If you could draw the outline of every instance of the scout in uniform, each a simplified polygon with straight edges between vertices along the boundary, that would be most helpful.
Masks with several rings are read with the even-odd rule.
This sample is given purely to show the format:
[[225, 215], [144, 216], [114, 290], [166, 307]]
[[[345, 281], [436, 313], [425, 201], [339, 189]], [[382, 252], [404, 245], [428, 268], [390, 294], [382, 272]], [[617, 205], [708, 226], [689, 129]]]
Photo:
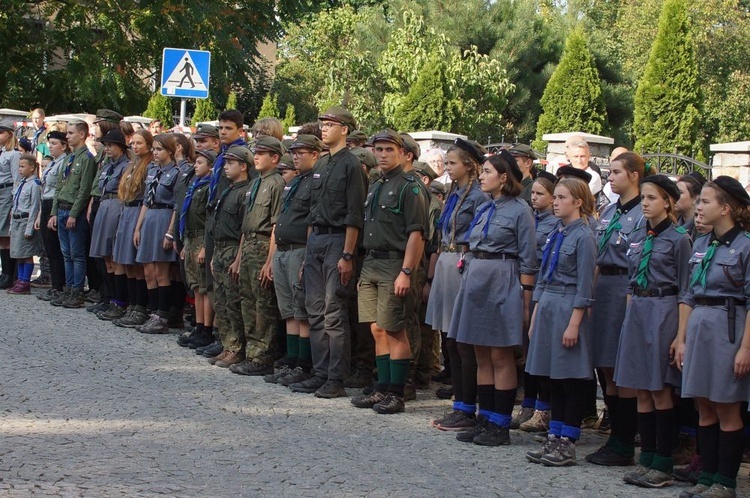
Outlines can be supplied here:
[[533, 298], [536, 303], [532, 317], [529, 335], [530, 342], [526, 370], [529, 374], [551, 378], [551, 417], [547, 439], [538, 450], [528, 452], [526, 457], [529, 461], [550, 466], [574, 465], [576, 461], [575, 444], [580, 437], [586, 391], [583, 383], [592, 377], [593, 371], [590, 347], [591, 341], [588, 309], [593, 302], [596, 243], [595, 238], [585, 218], [594, 214], [594, 199], [587, 184], [575, 179], [560, 179], [554, 190], [554, 214], [560, 220], [544, 245], [542, 260]]
[[425, 207], [420, 193], [419, 180], [403, 171], [401, 165], [404, 161], [405, 154], [403, 137], [391, 130], [385, 130], [375, 135], [375, 153], [382, 171], [382, 177], [370, 186], [365, 205], [365, 219], [363, 245], [367, 251], [359, 283], [359, 313], [361, 322], [369, 323], [375, 340], [378, 377], [376, 389], [370, 394], [359, 396], [352, 400], [353, 405], [360, 408], [371, 408], [381, 414], [392, 414], [404, 411], [404, 389], [412, 355], [406, 329], [408, 319], [414, 306], [412, 274], [423, 255], [427, 220]]
[[57, 230], [65, 263], [66, 287], [64, 292], [57, 298], [50, 301], [51, 305], [72, 308], [79, 308], [84, 306], [83, 290], [86, 277], [86, 261], [88, 230], [88, 221], [86, 217], [86, 208], [89, 202], [91, 189], [96, 173], [96, 166], [93, 156], [88, 150], [85, 143], [89, 128], [85, 121], [73, 121], [68, 124], [66, 135], [69, 145], [73, 151], [68, 157], [59, 181], [48, 227], [53, 230]]
[[346, 144], [349, 149], [360, 148], [364, 145], [368, 138], [366, 134], [359, 130], [354, 130], [346, 137]]
[[174, 161], [176, 150], [175, 140], [168, 133], [154, 136], [153, 149], [154, 162], [150, 167], [145, 180], [145, 196], [134, 234], [134, 242], [137, 247], [136, 262], [143, 264], [149, 295], [149, 307], [157, 311], [151, 314], [150, 320], [136, 329], [141, 333], [156, 334], [169, 333], [168, 320], [171, 299], [170, 264], [177, 259], [173, 247], [174, 237], [168, 232], [173, 223], [175, 195], [174, 190], [179, 174]]
[[184, 198], [179, 208], [179, 215], [177, 221], [177, 233], [182, 245], [181, 258], [184, 262], [187, 287], [193, 291], [195, 302], [195, 327], [183, 344], [178, 339], [178, 344], [194, 349], [211, 344], [213, 340], [213, 309], [207, 294], [204, 241], [207, 217], [206, 206], [208, 198], [208, 185], [210, 181], [210, 172], [217, 154], [212, 150], [199, 150], [197, 154], [194, 168], [195, 174], [186, 190]]
[[675, 424], [671, 385], [680, 387], [681, 381], [678, 370], [669, 364], [679, 322], [678, 300], [684, 300], [688, 287], [689, 270], [688, 263], [691, 253], [691, 242], [686, 230], [674, 224], [674, 204], [680, 197], [680, 192], [675, 182], [665, 175], [649, 175], [641, 183], [642, 210], [647, 223], [632, 234], [627, 252], [629, 267], [628, 305], [620, 337], [614, 379], [617, 386], [637, 390], [638, 400], [638, 429], [641, 439], [640, 467], [634, 472], [625, 473], [624, 479], [626, 483], [653, 488], [671, 485], [673, 465], [672, 452]]
[[475, 426], [476, 398], [476, 359], [473, 347], [467, 344], [458, 344], [455, 338], [447, 335], [466, 262], [465, 257], [469, 247], [466, 236], [478, 207], [491, 199], [480, 188], [478, 179], [480, 166], [484, 161], [484, 154], [479, 145], [459, 138], [448, 150], [446, 157], [446, 169], [452, 181], [451, 191], [436, 225], [441, 232], [441, 242], [438, 259], [433, 270], [432, 281], [427, 280], [430, 290], [426, 313], [426, 321], [433, 329], [443, 332], [450, 360], [451, 373], [454, 395], [453, 410], [446, 416], [433, 421], [433, 425], [442, 430], [462, 430]]
[[465, 238], [471, 251], [458, 293], [449, 332], [459, 342], [473, 345], [476, 354], [479, 413], [475, 427], [456, 436], [459, 441], [491, 446], [510, 444], [509, 428], [517, 389], [517, 374], [515, 365], [514, 348], [523, 345], [523, 332], [529, 318], [529, 307], [535, 274], [537, 270], [536, 235], [531, 207], [520, 198], [522, 174], [512, 156], [505, 150], [498, 155], [490, 156], [483, 165], [479, 179], [482, 190], [493, 198], [478, 208]]
[[[211, 357], [208, 362], [225, 368], [244, 359], [241, 339], [244, 333], [240, 300], [238, 255], [242, 234], [241, 230], [246, 207], [246, 196], [249, 186], [247, 172], [253, 159], [250, 150], [243, 146], [233, 146], [223, 152], [226, 177], [230, 183], [217, 197], [215, 205], [209, 207], [209, 216], [207, 224], [214, 246], [214, 251], [210, 266], [215, 277], [215, 299], [212, 300], [216, 317], [215, 322], [218, 326], [222, 349]], [[205, 350], [204, 355], [211, 354], [211, 350]]]
[[285, 153], [282, 157], [278, 164], [277, 168], [283, 179], [286, 186], [288, 186], [294, 179], [298, 174], [296, 167], [295, 167], [293, 158], [290, 153]]
[[197, 126], [196, 131], [193, 135], [196, 151], [206, 151], [208, 150], [213, 151], [218, 154], [221, 149], [221, 142], [218, 128], [209, 124], [202, 123]]
[[285, 184], [277, 168], [280, 159], [285, 151], [280, 141], [274, 137], [264, 136], [257, 139], [252, 148], [255, 170], [259, 174], [251, 183], [246, 195], [245, 215], [243, 220], [241, 245], [237, 260], [240, 266], [239, 282], [244, 335], [238, 339], [244, 344], [245, 359], [229, 368], [233, 373], [256, 376], [273, 373], [273, 365], [278, 351], [277, 332], [279, 325], [279, 313], [273, 283], [272, 261], [275, 250], [274, 229], [281, 205], [281, 197]]
[[14, 187], [21, 181], [18, 170], [21, 153], [16, 150], [16, 140], [12, 121], [7, 119], [0, 122], [0, 266], [2, 266], [2, 274], [0, 278], [0, 289], [10, 288], [14, 283], [16, 271], [15, 262], [10, 256], [10, 246], [9, 233], [11, 222], [11, 212], [13, 205], [13, 199]]
[[29, 294], [31, 276], [34, 266], [33, 257], [41, 253], [43, 249], [41, 235], [34, 228], [34, 223], [41, 208], [41, 183], [36, 176], [38, 165], [33, 154], [24, 154], [20, 156], [18, 172], [21, 180], [14, 193], [11, 216], [12, 220], [10, 234], [10, 256], [17, 261], [18, 278], [14, 286], [5, 290], [11, 294]]
[[37, 226], [41, 231], [45, 252], [49, 261], [50, 271], [51, 288], [45, 293], [37, 296], [41, 300], [48, 302], [57, 297], [62, 293], [65, 281], [65, 273], [62, 253], [60, 249], [60, 243], [56, 232], [49, 229], [48, 224], [58, 182], [63, 170], [69, 149], [65, 133], [58, 131], [52, 131], [47, 134], [47, 143], [53, 160], [44, 170], [42, 174], [42, 207], [37, 222]]
[[514, 157], [523, 175], [523, 179], [521, 183], [523, 189], [520, 197], [531, 205], [531, 192], [533, 183], [536, 177], [536, 171], [534, 167], [534, 160], [539, 159], [539, 157], [530, 146], [523, 144], [517, 144], [509, 149], [510, 154]]
[[310, 210], [311, 186], [313, 167], [319, 156], [322, 146], [321, 140], [312, 135], [298, 135], [290, 147], [298, 175], [285, 187], [281, 203], [281, 207], [274, 230], [276, 249], [273, 259], [274, 286], [281, 320], [286, 321], [286, 366], [263, 380], [280, 384], [285, 386], [306, 380], [310, 377], [311, 362], [310, 335], [307, 313], [304, 305], [305, 297], [300, 277], [300, 273], [304, 259], [308, 231], [306, 219]]
[[627, 152], [617, 157], [611, 164], [609, 179], [613, 192], [620, 196], [617, 203], [608, 205], [601, 213], [598, 234], [597, 280], [595, 292], [596, 300], [591, 317], [593, 357], [595, 368], [600, 368], [606, 380], [606, 390], [604, 397], [611, 425], [611, 432], [607, 443], [595, 452], [586, 456], [587, 462], [609, 466], [628, 466], [634, 464], [634, 440], [637, 429], [637, 403], [635, 390], [629, 389], [618, 389], [613, 379], [619, 341], [627, 304], [627, 291], [629, 283], [627, 253], [632, 235], [647, 223], [641, 210], [639, 184], [645, 173], [645, 162], [638, 154]]
[[706, 183], [705, 179], [699, 179], [700, 175], [684, 175], [676, 182], [681, 194], [680, 198], [675, 205], [676, 213], [678, 216], [677, 223], [681, 226], [685, 228], [690, 236], [694, 240], [697, 234], [695, 227], [695, 211], [702, 187]]
[[319, 117], [323, 143], [329, 147], [329, 154], [317, 162], [313, 172], [310, 213], [308, 217], [309, 233], [304, 266], [304, 284], [315, 375], [303, 382], [290, 384], [292, 391], [331, 396], [345, 394], [343, 382], [349, 372], [350, 334], [348, 302], [355, 290], [355, 256], [359, 234], [363, 224], [367, 180], [358, 159], [346, 147], [345, 138], [356, 126], [355, 119], [349, 111], [340, 107], [332, 107]]
[[720, 176], [703, 186], [696, 215], [700, 221], [713, 227], [712, 233], [696, 238], [690, 262], [691, 273], [689, 290], [681, 301], [689, 307], [681, 315], [674, 363], [682, 369], [682, 397], [696, 399], [699, 413], [698, 446], [703, 467], [697, 485], [682, 493], [680, 497], [731, 498], [736, 497], [736, 479], [745, 446], [741, 407], [750, 395], [750, 334], [746, 334], [750, 321], [750, 250], [750, 198], [739, 181], [727, 176]]

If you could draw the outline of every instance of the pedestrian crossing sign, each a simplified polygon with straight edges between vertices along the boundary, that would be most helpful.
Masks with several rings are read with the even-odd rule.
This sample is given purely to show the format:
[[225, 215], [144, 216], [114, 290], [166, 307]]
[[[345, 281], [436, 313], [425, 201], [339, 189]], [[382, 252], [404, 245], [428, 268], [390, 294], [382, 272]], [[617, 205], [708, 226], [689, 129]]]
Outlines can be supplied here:
[[194, 98], [204, 99], [208, 97], [210, 65], [210, 51], [169, 48], [163, 48], [163, 54], [161, 80], [161, 94], [169, 97]]

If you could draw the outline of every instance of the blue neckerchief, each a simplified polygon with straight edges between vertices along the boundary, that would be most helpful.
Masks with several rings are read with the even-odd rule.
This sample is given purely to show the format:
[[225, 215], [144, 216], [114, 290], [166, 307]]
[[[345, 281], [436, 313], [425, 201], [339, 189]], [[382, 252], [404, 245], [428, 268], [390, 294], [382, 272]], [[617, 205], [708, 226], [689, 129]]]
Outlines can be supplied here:
[[195, 191], [210, 182], [210, 178], [207, 176], [197, 178], [192, 182], [187, 191], [180, 214], [179, 225], [179, 231], [180, 239], [183, 239], [186, 225], [187, 218], [186, 215], [191, 205], [193, 196]]
[[18, 211], [18, 206], [21, 193], [26, 182], [26, 178], [24, 178], [19, 185], [19, 186], [14, 197], [14, 211]]
[[39, 138], [42, 133], [46, 130], [46, 126], [43, 124], [39, 129], [35, 131], [32, 141], [32, 145], [33, 151], [31, 152], [35, 152], [37, 147], [39, 144]]
[[224, 155], [230, 147], [237, 145], [242, 146], [246, 146], [246, 143], [241, 137], [230, 144], [221, 146], [221, 150], [219, 155], [214, 162], [212, 171], [210, 175], [209, 195], [208, 200], [209, 203], [213, 202], [216, 195], [216, 189], [218, 185], [222, 170], [225, 162]]
[[65, 170], [64, 169], [63, 177], [65, 180], [69, 176], [72, 165], [75, 159], [75, 153], [71, 153], [70, 157], [68, 159]]
[[465, 237], [465, 241], [469, 241], [470, 236], [474, 228], [479, 222], [484, 213], [488, 211], [488, 215], [482, 230], [483, 234], [482, 238], [486, 238], [488, 234], [489, 226], [489, 222], [495, 212], [496, 208], [495, 201], [493, 200], [486, 204], [478, 210], [472, 221], [468, 231]]
[[446, 202], [441, 215], [437, 223], [437, 228], [442, 229], [445, 223], [447, 223], [451, 218], [453, 212], [458, 202], [459, 198], [458, 194], [456, 192], [452, 192], [449, 196]]
[[544, 279], [546, 282], [550, 282], [553, 274], [558, 264], [560, 249], [565, 236], [564, 229], [566, 227], [559, 227], [548, 239], [543, 252], [541, 268], [543, 272], [549, 261], [549, 266]]

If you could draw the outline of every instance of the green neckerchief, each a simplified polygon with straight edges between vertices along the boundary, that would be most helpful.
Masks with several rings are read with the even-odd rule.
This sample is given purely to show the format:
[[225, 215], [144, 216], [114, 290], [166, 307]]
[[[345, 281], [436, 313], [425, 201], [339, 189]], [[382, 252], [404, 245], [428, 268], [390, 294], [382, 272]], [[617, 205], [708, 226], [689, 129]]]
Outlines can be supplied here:
[[706, 288], [707, 272], [717, 249], [721, 245], [731, 243], [742, 229], [739, 225], [736, 225], [720, 238], [716, 238], [715, 232], [710, 233], [712, 240], [697, 270], [693, 275], [691, 281], [691, 285], [694, 285], [697, 281], [704, 289]]
[[656, 227], [652, 229], [649, 222], [647, 222], [647, 236], [644, 242], [643, 249], [636, 276], [636, 286], [642, 289], [646, 289], [648, 285], [648, 270], [653, 247], [653, 242], [654, 238], [671, 226], [671, 222], [668, 217], [660, 223]]

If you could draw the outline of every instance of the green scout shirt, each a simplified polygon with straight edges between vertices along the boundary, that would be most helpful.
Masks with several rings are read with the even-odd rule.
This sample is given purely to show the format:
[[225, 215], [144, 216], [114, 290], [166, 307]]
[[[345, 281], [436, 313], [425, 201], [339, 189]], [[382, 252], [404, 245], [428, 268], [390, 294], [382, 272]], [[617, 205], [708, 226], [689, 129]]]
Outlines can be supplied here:
[[93, 157], [84, 144], [71, 154], [62, 167], [62, 172], [58, 179], [58, 184], [52, 210], [50, 215], [57, 215], [59, 201], [72, 205], [70, 216], [77, 219], [85, 210], [90, 198], [91, 187], [96, 175], [96, 165]]
[[[105, 166], [110, 160], [106, 155], [104, 145], [98, 151], [94, 158], [96, 166], [96, 171], [95, 178], [99, 178], [101, 174], [102, 170]], [[91, 191], [91, 196], [98, 198], [102, 195], [101, 194], [98, 181], [94, 181]]]
[[349, 149], [345, 148], [332, 155], [326, 156], [316, 162], [313, 172], [311, 206], [308, 225], [337, 227], [353, 226], [361, 229], [363, 225], [363, 207], [366, 195], [368, 181], [358, 158]]
[[307, 218], [310, 211], [312, 176], [314, 171], [311, 170], [293, 179], [284, 189], [284, 193], [282, 197], [281, 210], [279, 214], [274, 232], [277, 244], [306, 244], [307, 238]]
[[[186, 233], [193, 232], [198, 232], [202, 233], [206, 230], [207, 216], [206, 208], [208, 200], [209, 185], [208, 183], [194, 190], [192, 200], [186, 214], [186, 220], [185, 229]], [[176, 216], [177, 220], [177, 227], [179, 227], [179, 220], [185, 195], [183, 195], [183, 200], [179, 205]]]
[[233, 240], [239, 242], [242, 234], [241, 230], [243, 219], [245, 212], [245, 199], [249, 186], [249, 180], [245, 180], [235, 183], [231, 183], [229, 187], [219, 194], [217, 198], [217, 205], [213, 211], [211, 227], [211, 233], [214, 240], [219, 241]]
[[531, 207], [531, 191], [533, 186], [534, 180], [531, 176], [529, 176], [522, 179], [521, 183], [523, 188], [521, 193], [519, 197], [525, 200]]
[[255, 233], [270, 236], [279, 214], [281, 206], [281, 199], [285, 183], [277, 168], [273, 169], [254, 179], [246, 195], [246, 208], [242, 228], [243, 234], [250, 234]]
[[424, 202], [421, 196], [420, 181], [410, 174], [403, 173], [402, 167], [398, 167], [384, 175], [370, 186], [365, 204], [365, 213], [363, 247], [367, 250], [386, 251], [405, 251], [410, 232], [418, 231], [425, 234], [428, 222]]
[[442, 209], [441, 204], [436, 195], [431, 194], [431, 196], [428, 213], [429, 236], [425, 248], [425, 253], [429, 255], [437, 252], [440, 243], [441, 231], [437, 229], [437, 225]]

